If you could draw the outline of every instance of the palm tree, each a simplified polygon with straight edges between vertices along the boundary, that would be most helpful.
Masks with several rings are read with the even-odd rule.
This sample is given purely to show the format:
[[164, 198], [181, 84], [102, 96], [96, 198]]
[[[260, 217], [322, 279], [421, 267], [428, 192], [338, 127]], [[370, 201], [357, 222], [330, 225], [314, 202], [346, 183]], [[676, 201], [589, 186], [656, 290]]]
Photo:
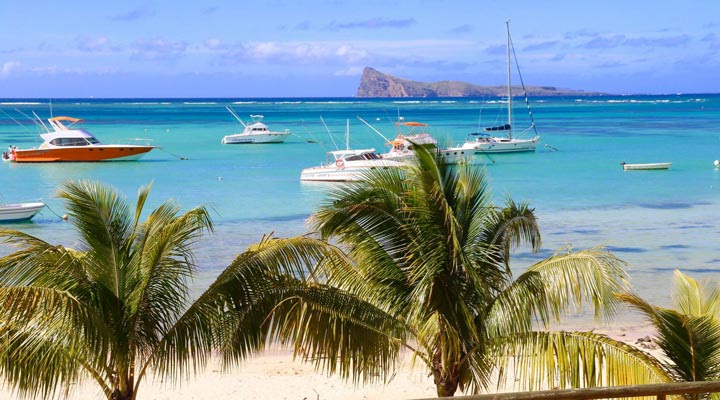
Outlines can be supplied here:
[[662, 363], [671, 379], [677, 381], [697, 381], [720, 380], [720, 287], [716, 281], [699, 282], [677, 270], [674, 273], [674, 287], [673, 296], [674, 309], [670, 309], [651, 305], [636, 295], [627, 293], [618, 296], [623, 300], [642, 313], [652, 322], [657, 331], [657, 344], [668, 359]]
[[2, 230], [0, 234], [4, 241], [23, 248], [0, 259], [0, 291], [2, 318], [0, 322], [0, 371], [17, 390], [29, 395], [46, 397], [56, 392], [58, 384], [67, 385], [87, 376], [99, 385], [108, 399], [134, 399], [137, 387], [143, 379], [146, 365], [153, 361], [163, 337], [183, 310], [188, 296], [188, 280], [194, 272], [193, 254], [190, 247], [212, 225], [207, 209], [200, 207], [178, 215], [179, 207], [169, 200], [152, 211], [144, 223], [139, 220], [151, 186], [140, 188], [135, 210], [112, 189], [93, 182], [66, 182], [57, 194], [67, 202], [70, 217], [80, 236], [76, 249], [55, 245], [18, 231]]
[[[141, 188], [134, 209], [112, 189], [95, 182], [66, 182], [58, 193], [68, 206], [70, 218], [80, 236], [75, 249], [53, 244], [18, 231], [0, 229], [0, 240], [21, 248], [0, 259], [0, 374], [20, 393], [31, 398], [56, 396], [59, 389], [67, 395], [70, 385], [87, 378], [95, 382], [109, 400], [135, 400], [140, 384], [150, 371], [173, 382], [204, 366], [215, 348], [221, 350], [226, 367], [264, 347], [262, 322], [269, 310], [264, 306], [275, 299], [270, 290], [262, 291], [267, 261], [291, 276], [293, 271], [320, 258], [332, 259], [324, 242], [304, 237], [279, 240], [267, 238], [244, 253], [195, 301], [190, 301], [188, 284], [196, 269], [191, 247], [205, 231], [211, 231], [213, 226], [207, 208], [199, 207], [181, 214], [175, 202], [167, 201], [152, 211], [144, 222], [139, 221], [151, 186]], [[254, 286], [246, 286], [240, 278], [255, 280]]]
[[[517, 204], [508, 198], [503, 208], [493, 205], [484, 172], [467, 165], [454, 168], [441, 165], [429, 152], [418, 148], [418, 162], [403, 172], [394, 169], [373, 171], [361, 182], [336, 188], [312, 218], [313, 225], [323, 238], [333, 240], [348, 253], [348, 261], [337, 256], [333, 262], [321, 262], [313, 269], [289, 277], [280, 271], [272, 272], [282, 284], [268, 287], [283, 287], [288, 290], [266, 321], [270, 335], [295, 345], [298, 354], [325, 370], [363, 381], [389, 378], [388, 369], [396, 359], [400, 348], [409, 349], [434, 378], [438, 396], [453, 396], [458, 388], [476, 391], [490, 388], [494, 372], [504, 375], [506, 359], [513, 355], [527, 363], [527, 374], [521, 374], [527, 387], [550, 382], [564, 387], [663, 381], [662, 368], [648, 355], [637, 353], [633, 347], [590, 333], [532, 331], [534, 323], [545, 326], [588, 301], [598, 316], [612, 316], [619, 304], [613, 294], [625, 290], [625, 264], [601, 248], [556, 254], [535, 264], [514, 279], [509, 266], [511, 250], [527, 242], [535, 250], [540, 248], [540, 235], [534, 212], [527, 204]], [[599, 374], [599, 370], [619, 366], [625, 367], [623, 374]]]

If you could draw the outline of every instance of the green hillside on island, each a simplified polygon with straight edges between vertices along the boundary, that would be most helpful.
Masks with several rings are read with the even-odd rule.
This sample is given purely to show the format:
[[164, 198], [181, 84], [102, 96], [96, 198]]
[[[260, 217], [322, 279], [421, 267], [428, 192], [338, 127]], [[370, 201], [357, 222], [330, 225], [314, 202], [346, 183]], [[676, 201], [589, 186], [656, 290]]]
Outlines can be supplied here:
[[[427, 98], [442, 97], [471, 97], [494, 96], [503, 96], [507, 94], [507, 86], [484, 86], [458, 81], [422, 82], [405, 79], [386, 74], [369, 67], [365, 66], [357, 92], [356, 97], [378, 97], [382, 98], [405, 97], [423, 97]], [[556, 88], [552, 86], [526, 86], [527, 94], [533, 96], [595, 95], [602, 95], [603, 93], [578, 90]], [[518, 86], [513, 86], [513, 91], [520, 94], [522, 88]]]

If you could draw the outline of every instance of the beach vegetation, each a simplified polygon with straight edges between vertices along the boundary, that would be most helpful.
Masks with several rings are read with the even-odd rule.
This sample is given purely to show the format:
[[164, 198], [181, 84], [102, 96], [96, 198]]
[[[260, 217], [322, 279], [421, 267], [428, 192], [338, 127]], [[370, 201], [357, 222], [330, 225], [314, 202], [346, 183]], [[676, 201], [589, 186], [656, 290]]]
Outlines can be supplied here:
[[676, 269], [673, 279], [672, 299], [673, 309], [652, 305], [635, 294], [629, 293], [619, 294], [619, 298], [644, 315], [654, 325], [656, 332], [655, 342], [665, 356], [660, 360], [667, 373], [668, 379], [679, 382], [720, 380], [720, 285], [714, 280], [698, 281]]
[[[363, 181], [336, 187], [309, 220], [314, 234], [281, 239], [269, 234], [240, 253], [206, 290], [191, 299], [189, 284], [198, 267], [192, 249], [203, 234], [214, 230], [209, 211], [203, 206], [184, 212], [170, 199], [141, 219], [151, 186], [140, 188], [134, 208], [111, 187], [92, 181], [68, 181], [57, 193], [65, 202], [79, 237], [72, 247], [57, 245], [18, 231], [0, 229], [0, 240], [20, 249], [0, 259], [0, 375], [21, 395], [34, 398], [70, 393], [74, 384], [89, 380], [96, 383], [107, 399], [136, 400], [140, 384], [151, 374], [169, 384], [190, 377], [216, 355], [224, 368], [235, 366], [273, 344], [291, 346], [296, 357], [314, 364], [318, 370], [362, 383], [392, 380], [399, 357], [406, 352], [433, 377], [438, 396], [496, 390], [499, 386], [526, 390], [623, 385], [717, 378], [720, 343], [716, 319], [720, 304], [718, 286], [701, 286], [681, 274], [676, 274], [676, 311], [651, 306], [628, 291], [626, 264], [603, 248], [562, 249], [514, 275], [509, 257], [522, 245], [536, 251], [542, 247], [539, 225], [533, 208], [507, 197], [501, 206], [494, 204], [486, 172], [472, 165], [444, 166], [429, 152], [419, 147], [417, 162], [405, 170], [383, 169], [370, 171]], [[668, 364], [632, 346], [593, 332], [572, 332], [549, 329], [566, 315], [588, 308], [602, 321], [610, 321], [624, 301], [647, 315], [659, 327], [660, 345], [672, 362]]]
[[[58, 197], [64, 200], [69, 211], [69, 219], [78, 232], [77, 242], [71, 247], [57, 245], [18, 231], [0, 229], [2, 242], [21, 248], [0, 260], [0, 375], [21, 395], [32, 398], [46, 398], [58, 394], [68, 395], [73, 384], [89, 379], [97, 384], [106, 398], [118, 400], [135, 399], [138, 387], [145, 377], [147, 368], [173, 353], [166, 349], [174, 328], [187, 307], [189, 278], [194, 274], [195, 262], [191, 248], [204, 232], [213, 230], [209, 212], [204, 206], [182, 213], [173, 201], [167, 201], [151, 211], [145, 221], [139, 220], [152, 185], [140, 188], [134, 208], [111, 187], [93, 181], [68, 181], [58, 190]], [[194, 345], [199, 350], [204, 338], [200, 335]]]
[[267, 277], [276, 276], [276, 287], [293, 288], [271, 311], [266, 320], [270, 335], [295, 346], [296, 354], [316, 364], [319, 369], [361, 381], [392, 379], [392, 366], [402, 348], [412, 353], [414, 362], [423, 364], [435, 382], [438, 396], [452, 396], [459, 390], [472, 393], [495, 389], [510, 367], [518, 371], [519, 386], [536, 390], [546, 387], [586, 387], [663, 381], [661, 368], [651, 356], [592, 332], [568, 332], [543, 330], [568, 313], [576, 312], [588, 304], [599, 319], [611, 319], [620, 305], [615, 294], [626, 290], [626, 264], [601, 247], [575, 251], [564, 249], [534, 264], [515, 277], [510, 268], [510, 254], [522, 244], [536, 250], [541, 248], [539, 226], [533, 209], [508, 197], [502, 207], [493, 203], [486, 174], [472, 165], [444, 166], [429, 152], [419, 148], [417, 162], [406, 170], [390, 169], [371, 171], [363, 182], [347, 184], [334, 189], [310, 220], [319, 235], [345, 251], [347, 256], [322, 261], [301, 275], [290, 276], [268, 268]]

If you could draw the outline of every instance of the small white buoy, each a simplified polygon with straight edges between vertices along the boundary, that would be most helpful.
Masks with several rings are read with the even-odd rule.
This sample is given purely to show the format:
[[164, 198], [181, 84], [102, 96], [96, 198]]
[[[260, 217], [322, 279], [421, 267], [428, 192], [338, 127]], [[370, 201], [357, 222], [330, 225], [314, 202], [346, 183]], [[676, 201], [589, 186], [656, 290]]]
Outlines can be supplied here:
[[62, 217], [63, 220], [68, 220], [68, 216], [67, 214], [63, 214]]
[[720, 160], [715, 160], [713, 163], [715, 167], [720, 167]]
[[218, 181], [221, 181], [222, 179], [222, 178], [220, 175], [218, 178]]

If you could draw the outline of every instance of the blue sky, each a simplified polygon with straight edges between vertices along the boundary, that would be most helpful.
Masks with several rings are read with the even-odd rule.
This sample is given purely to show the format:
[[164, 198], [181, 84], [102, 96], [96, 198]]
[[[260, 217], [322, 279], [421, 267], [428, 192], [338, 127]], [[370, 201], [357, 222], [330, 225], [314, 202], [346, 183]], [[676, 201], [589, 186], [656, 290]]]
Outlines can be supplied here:
[[681, 93], [720, 92], [720, 0], [670, 1], [622, 0], [591, 1], [371, 0], [358, 1], [340, 0], [197, 1], [159, 0], [133, 1], [33, 1], [1, 0], [0, 5], [0, 98], [127, 97], [346, 97], [355, 95], [363, 67], [368, 66], [399, 77], [422, 81], [457, 80], [484, 85], [501, 85], [505, 78], [505, 19], [510, 19], [511, 32], [526, 84], [617, 93]]

